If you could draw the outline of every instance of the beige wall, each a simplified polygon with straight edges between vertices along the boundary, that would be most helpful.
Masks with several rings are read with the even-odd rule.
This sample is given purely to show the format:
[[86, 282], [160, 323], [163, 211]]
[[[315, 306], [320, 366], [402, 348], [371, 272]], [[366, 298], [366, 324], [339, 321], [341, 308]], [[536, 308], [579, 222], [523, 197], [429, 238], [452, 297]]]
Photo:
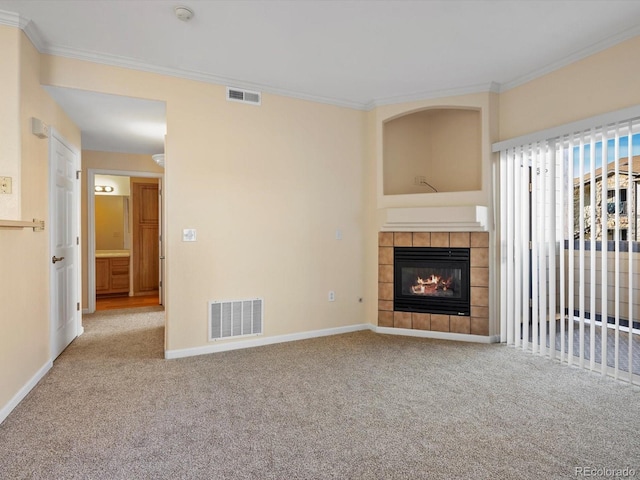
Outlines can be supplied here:
[[500, 141], [551, 127], [556, 126], [627, 107], [640, 104], [640, 91], [637, 80], [640, 76], [640, 36], [638, 36], [591, 56], [505, 92], [500, 95]]
[[[362, 323], [363, 271], [361, 249], [363, 238], [362, 214], [364, 113], [336, 107], [264, 94], [260, 108], [225, 101], [223, 87], [194, 84], [187, 94], [168, 102], [167, 222], [168, 226], [168, 349], [175, 349], [205, 345], [207, 332], [206, 315], [207, 301], [264, 297], [264, 333], [269, 336]], [[181, 241], [182, 228], [197, 228], [198, 242], [186, 243]], [[336, 301], [331, 303], [326, 300], [329, 289], [336, 291]], [[336, 228], [342, 231], [343, 240], [335, 240]]]
[[430, 161], [428, 166], [429, 176], [433, 180], [431, 183], [441, 192], [482, 191], [483, 158], [482, 151], [482, 128], [480, 111], [473, 109], [448, 109], [437, 110], [430, 117], [430, 128], [433, 140]]
[[[81, 199], [81, 237], [82, 257], [83, 265], [87, 265], [88, 259], [88, 220], [87, 211], [88, 193], [87, 188], [88, 170], [108, 170], [128, 172], [141, 172], [157, 174], [164, 174], [164, 169], [160, 167], [152, 160], [151, 155], [118, 153], [86, 150], [82, 150]], [[82, 304], [85, 309], [88, 304], [88, 269], [84, 267], [82, 277]]]
[[20, 86], [20, 30], [0, 25], [0, 44], [2, 51], [0, 58], [0, 92], [4, 92], [0, 96], [0, 131], [2, 136], [0, 143], [0, 176], [12, 177], [12, 194], [0, 194], [0, 218], [8, 220], [20, 220], [20, 194], [21, 190], [20, 177]]
[[430, 130], [430, 117], [427, 110], [406, 115], [387, 121], [383, 126], [383, 184], [384, 194], [389, 195], [417, 193], [432, 193], [429, 188], [414, 184], [414, 177], [420, 175], [426, 176], [425, 180], [433, 185], [433, 181], [430, 163], [433, 140]]
[[[44, 80], [47, 84], [89, 89], [100, 92], [163, 100], [167, 106], [167, 162], [165, 177], [167, 272], [167, 346], [168, 350], [207, 346], [207, 301], [261, 297], [265, 298], [265, 336], [278, 335], [362, 323], [363, 269], [362, 255], [363, 225], [364, 112], [265, 94], [259, 107], [225, 101], [225, 87], [47, 56]], [[197, 228], [197, 243], [184, 243], [180, 237], [184, 228]], [[326, 301], [329, 289], [336, 291], [336, 302]], [[335, 240], [336, 229], [341, 229], [343, 240]]]
[[[48, 235], [48, 141], [31, 135], [30, 117], [38, 117], [58, 130], [67, 140], [76, 145], [80, 146], [80, 132], [64, 113], [39, 85], [39, 55], [28, 40], [19, 30], [15, 39], [6, 40], [6, 28], [0, 26], [0, 64], [13, 55], [20, 61], [9, 70], [15, 74], [19, 72], [20, 85], [0, 82], [0, 105], [7, 105], [7, 99], [19, 99], [19, 119], [7, 122], [10, 127], [7, 132], [18, 132], [19, 138], [14, 140], [13, 134], [6, 137], [3, 130], [0, 145], [3, 155], [9, 150], [18, 156], [21, 179], [17, 190], [21, 198], [21, 217], [28, 220], [35, 218], [47, 220], [45, 232], [34, 232], [30, 229], [0, 229], [0, 306], [0, 410], [50, 361], [49, 328], [49, 273], [50, 259]], [[1, 110], [0, 125], [7, 121], [5, 110]], [[7, 72], [2, 72], [0, 78], [8, 76]]]

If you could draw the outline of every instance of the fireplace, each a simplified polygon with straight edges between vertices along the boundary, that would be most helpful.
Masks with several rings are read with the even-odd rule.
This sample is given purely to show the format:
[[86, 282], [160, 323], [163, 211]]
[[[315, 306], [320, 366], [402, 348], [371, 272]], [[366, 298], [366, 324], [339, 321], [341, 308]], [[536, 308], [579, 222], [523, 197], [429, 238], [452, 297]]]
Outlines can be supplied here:
[[442, 314], [464, 316], [470, 316], [470, 248], [396, 247], [394, 251], [394, 311]]
[[[385, 328], [409, 329], [444, 333], [477, 335], [486, 337], [490, 335], [490, 242], [489, 233], [483, 231], [457, 232], [406, 232], [392, 232], [382, 231], [378, 235], [378, 327]], [[470, 249], [470, 316], [457, 315], [465, 309], [452, 309], [452, 314], [428, 313], [407, 311], [406, 306], [396, 310], [394, 291], [395, 270], [394, 265], [394, 253], [396, 249], [422, 249], [426, 247], [441, 248], [447, 252], [462, 249]], [[400, 298], [402, 304], [405, 298]]]

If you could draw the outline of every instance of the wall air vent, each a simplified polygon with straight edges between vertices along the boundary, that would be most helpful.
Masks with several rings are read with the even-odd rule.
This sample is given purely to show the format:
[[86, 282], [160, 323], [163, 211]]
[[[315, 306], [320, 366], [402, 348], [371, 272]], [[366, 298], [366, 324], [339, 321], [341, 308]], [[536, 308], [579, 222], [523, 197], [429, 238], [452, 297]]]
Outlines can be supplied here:
[[255, 105], [261, 105], [261, 92], [250, 91], [233, 87], [227, 87], [227, 100], [230, 101], [245, 103]]
[[252, 335], [262, 334], [263, 330], [263, 299], [258, 298], [254, 299], [221, 301], [209, 301], [209, 341]]

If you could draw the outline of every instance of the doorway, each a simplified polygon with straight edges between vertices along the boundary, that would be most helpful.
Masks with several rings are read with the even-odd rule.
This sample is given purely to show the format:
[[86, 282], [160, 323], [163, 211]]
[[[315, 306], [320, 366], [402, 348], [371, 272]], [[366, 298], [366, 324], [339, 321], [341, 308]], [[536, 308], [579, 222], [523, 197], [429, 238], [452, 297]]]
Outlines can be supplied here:
[[50, 295], [50, 337], [51, 359], [54, 360], [81, 332], [79, 295], [81, 290], [79, 244], [79, 190], [77, 172], [80, 165], [80, 154], [76, 147], [70, 144], [56, 131], [52, 129], [49, 144], [50, 220], [49, 218], [50, 232], [49, 236], [51, 260], [50, 282], [51, 286]]
[[88, 295], [87, 313], [109, 309], [132, 308], [163, 305], [161, 292], [163, 282], [161, 265], [164, 255], [161, 229], [163, 212], [160, 196], [162, 189], [162, 174], [147, 172], [89, 169], [87, 177], [87, 230], [88, 250], [87, 261], [88, 281], [87, 285]]

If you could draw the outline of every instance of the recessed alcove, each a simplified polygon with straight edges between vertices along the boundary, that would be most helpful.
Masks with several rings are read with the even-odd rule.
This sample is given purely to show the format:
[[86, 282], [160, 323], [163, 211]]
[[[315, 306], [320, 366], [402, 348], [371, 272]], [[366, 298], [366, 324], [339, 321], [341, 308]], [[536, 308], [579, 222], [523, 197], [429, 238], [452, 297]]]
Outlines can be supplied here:
[[482, 190], [482, 124], [480, 108], [431, 108], [413, 112], [387, 120], [383, 125], [383, 195], [396, 195], [453, 192], [474, 191]]

